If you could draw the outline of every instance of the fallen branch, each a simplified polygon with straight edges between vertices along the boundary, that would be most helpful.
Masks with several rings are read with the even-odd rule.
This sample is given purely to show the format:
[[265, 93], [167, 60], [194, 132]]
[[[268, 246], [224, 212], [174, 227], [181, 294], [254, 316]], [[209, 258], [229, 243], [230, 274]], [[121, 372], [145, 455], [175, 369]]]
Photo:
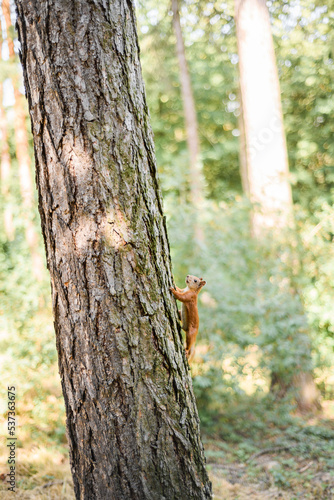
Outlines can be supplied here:
[[276, 446], [262, 450], [250, 456], [246, 461], [246, 463], [251, 461], [258, 457], [268, 453], [282, 451], [286, 451], [297, 446], [298, 445], [294, 444], [292, 445], [280, 446]]
[[310, 462], [299, 470], [299, 473], [302, 473], [309, 469], [313, 464], [314, 462], [312, 461]]
[[41, 488], [47, 488], [53, 486], [53, 485], [62, 484], [66, 482], [66, 478], [65, 480], [57, 480], [51, 481], [47, 483], [41, 485], [37, 485], [32, 489]]
[[64, 480], [54, 480], [56, 481], [51, 481], [42, 485], [42, 488], [47, 488], [57, 484], [62, 484], [66, 481]]
[[244, 464], [236, 465], [228, 465], [216, 463], [208, 462], [208, 465], [212, 466], [213, 468], [222, 469], [239, 470], [243, 469], [245, 466]]

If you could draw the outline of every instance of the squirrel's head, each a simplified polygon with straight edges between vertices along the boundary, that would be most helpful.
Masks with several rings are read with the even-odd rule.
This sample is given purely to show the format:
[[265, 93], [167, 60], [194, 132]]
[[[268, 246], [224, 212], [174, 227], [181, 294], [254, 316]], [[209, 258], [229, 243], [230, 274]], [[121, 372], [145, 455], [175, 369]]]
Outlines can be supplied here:
[[204, 278], [199, 278], [195, 276], [191, 275], [188, 275], [185, 281], [189, 289], [192, 290], [199, 291], [206, 283], [207, 282], [202, 279]]

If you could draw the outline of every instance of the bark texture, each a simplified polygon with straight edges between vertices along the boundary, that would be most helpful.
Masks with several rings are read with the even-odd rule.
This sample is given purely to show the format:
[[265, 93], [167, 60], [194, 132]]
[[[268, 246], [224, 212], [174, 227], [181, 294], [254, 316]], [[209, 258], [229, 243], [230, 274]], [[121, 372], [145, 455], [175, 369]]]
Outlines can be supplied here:
[[195, 401], [182, 343], [175, 302], [169, 291], [172, 281], [170, 255], [156, 170], [154, 149], [141, 72], [133, 1], [128, 0], [16, 0], [19, 36], [34, 139], [39, 205], [51, 279], [54, 315], [60, 373], [66, 406], [71, 465], [77, 499], [153, 499], [211, 499], [211, 487], [206, 472]]
[[291, 217], [292, 201], [291, 189], [288, 180], [288, 161], [281, 106], [280, 89], [276, 64], [268, 9], [265, 0], [235, 0], [235, 18], [237, 34], [239, 61], [241, 97], [243, 112], [244, 133], [246, 148], [247, 182], [242, 182], [248, 186], [248, 193], [251, 201], [259, 206], [253, 216], [253, 230], [255, 235], [259, 235], [267, 227], [285, 227], [289, 222]]

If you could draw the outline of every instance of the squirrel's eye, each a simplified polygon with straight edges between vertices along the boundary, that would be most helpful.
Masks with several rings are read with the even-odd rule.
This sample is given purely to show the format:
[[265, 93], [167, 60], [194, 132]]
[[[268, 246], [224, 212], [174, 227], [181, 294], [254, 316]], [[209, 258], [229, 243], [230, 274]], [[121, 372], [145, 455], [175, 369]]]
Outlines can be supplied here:
[[194, 280], [195, 283], [197, 283], [197, 280]]

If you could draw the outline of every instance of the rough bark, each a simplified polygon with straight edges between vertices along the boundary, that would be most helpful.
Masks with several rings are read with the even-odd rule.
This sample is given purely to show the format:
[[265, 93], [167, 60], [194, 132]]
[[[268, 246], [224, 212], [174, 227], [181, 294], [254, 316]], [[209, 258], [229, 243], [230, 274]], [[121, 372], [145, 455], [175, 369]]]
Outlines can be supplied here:
[[235, 0], [235, 17], [237, 36], [239, 60], [240, 83], [243, 111], [243, 119], [245, 134], [249, 196], [251, 201], [258, 206], [253, 215], [253, 231], [255, 235], [260, 235], [265, 228], [280, 227], [286, 227], [291, 220], [292, 202], [291, 188], [288, 179], [288, 165], [286, 144], [281, 106], [280, 90], [272, 37], [269, 14], [265, 0]]
[[172, 281], [170, 255], [156, 170], [154, 149], [141, 72], [133, 1], [128, 0], [16, 0], [24, 73], [33, 131], [40, 212], [52, 287], [53, 307], [60, 372], [66, 408], [71, 465], [77, 499], [206, 499], [211, 497], [211, 487], [206, 473], [197, 412], [178, 322], [176, 304], [169, 291]]
[[[26, 240], [31, 254], [32, 262], [32, 271], [37, 281], [42, 278], [42, 270], [44, 266], [43, 260], [39, 252], [39, 246], [38, 235], [33, 222], [34, 192], [31, 169], [31, 160], [29, 150], [28, 136], [26, 126], [26, 112], [19, 89], [19, 74], [13, 78], [14, 96], [15, 100], [14, 105], [14, 131], [16, 147], [16, 156], [18, 161], [20, 190], [22, 199], [22, 214], [24, 219]], [[7, 40], [10, 59], [14, 62], [15, 58], [14, 43], [13, 39], [10, 33], [12, 27], [9, 0], [2, 0], [2, 6], [6, 27]]]
[[[181, 26], [179, 10], [179, 0], [172, 0], [173, 24], [175, 33], [177, 54], [180, 72], [180, 76], [181, 90], [186, 130], [187, 144], [190, 161], [189, 171], [190, 183], [190, 201], [196, 213], [203, 199], [203, 187], [201, 166], [199, 157], [200, 151], [200, 144], [198, 132], [198, 124], [195, 104], [191, 82], [185, 51], [184, 43]], [[203, 239], [203, 232], [198, 222], [198, 213], [195, 222], [195, 238], [201, 242]]]

